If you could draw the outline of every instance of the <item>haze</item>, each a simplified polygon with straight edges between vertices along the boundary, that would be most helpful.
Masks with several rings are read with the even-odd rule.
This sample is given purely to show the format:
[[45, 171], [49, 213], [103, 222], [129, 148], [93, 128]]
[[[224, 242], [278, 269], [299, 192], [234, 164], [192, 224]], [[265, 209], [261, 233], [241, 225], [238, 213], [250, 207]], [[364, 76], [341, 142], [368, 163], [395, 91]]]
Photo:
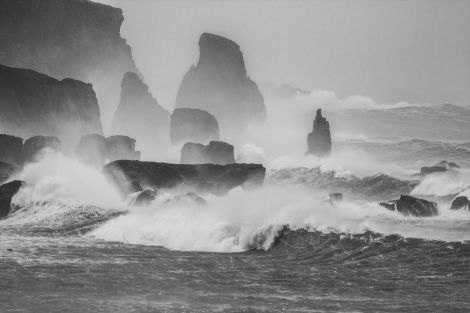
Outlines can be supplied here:
[[138, 66], [154, 94], [163, 105], [172, 109], [176, 92], [182, 77], [189, 66], [196, 62], [198, 53], [197, 42], [201, 33], [207, 31], [228, 37], [239, 43], [244, 53], [249, 75], [258, 82], [286, 83], [309, 90], [332, 90], [341, 97], [357, 94], [369, 96], [379, 103], [392, 103], [402, 101], [417, 103], [442, 103], [447, 102], [466, 105], [470, 102], [470, 30], [467, 26], [470, 15], [470, 1], [417, 0], [413, 1], [232, 1], [106, 0], [105, 3], [123, 8], [125, 17], [122, 33], [131, 45]]

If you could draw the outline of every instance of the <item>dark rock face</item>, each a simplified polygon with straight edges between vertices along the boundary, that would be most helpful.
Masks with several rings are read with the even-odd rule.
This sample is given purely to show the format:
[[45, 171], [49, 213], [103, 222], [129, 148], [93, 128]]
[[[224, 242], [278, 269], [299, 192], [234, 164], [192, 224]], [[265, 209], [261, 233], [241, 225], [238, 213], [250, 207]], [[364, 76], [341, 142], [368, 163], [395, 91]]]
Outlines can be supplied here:
[[452, 210], [462, 210], [460, 209], [470, 210], [470, 200], [465, 196], [458, 196], [460, 197], [456, 197], [453, 201], [450, 208]]
[[91, 134], [82, 137], [76, 149], [76, 156], [84, 163], [97, 168], [101, 168], [105, 163], [106, 158], [111, 161], [121, 159], [125, 159], [136, 160], [140, 159], [140, 152], [135, 150], [135, 139], [125, 136], [116, 135], [105, 138], [104, 136], [97, 134]]
[[11, 213], [11, 201], [13, 197], [19, 190], [24, 184], [24, 182], [16, 180], [15, 180], [0, 186], [0, 218], [3, 218], [7, 216]]
[[0, 65], [0, 109], [2, 113], [0, 117], [0, 123], [2, 130], [22, 137], [27, 137], [42, 134], [60, 137], [65, 142], [76, 143], [81, 135], [89, 133], [102, 133], [102, 129], [98, 104], [92, 85], [71, 79], [57, 80], [53, 78], [30, 70], [13, 68]]
[[111, 129], [111, 133], [128, 135], [136, 139], [138, 143], [145, 147], [151, 147], [160, 146], [163, 144], [169, 145], [169, 112], [159, 105], [150, 93], [147, 85], [142, 82], [138, 75], [132, 72], [127, 72], [122, 80], [120, 101], [114, 116]]
[[177, 107], [199, 108], [215, 115], [224, 131], [233, 132], [238, 132], [245, 129], [247, 122], [256, 121], [264, 121], [266, 117], [266, 109], [263, 98], [255, 82], [247, 76], [242, 52], [236, 43], [226, 38], [205, 32], [199, 39], [200, 57], [196, 66], [192, 66], [185, 75], [177, 95], [176, 103]]
[[140, 160], [140, 152], [135, 150], [135, 146], [136, 140], [127, 136], [117, 135], [115, 136], [111, 136], [107, 138], [107, 148], [108, 158], [110, 161], [126, 159], [125, 160]]
[[0, 185], [9, 179], [21, 169], [18, 166], [6, 163], [0, 161]]
[[21, 138], [4, 134], [0, 134], [0, 162], [3, 162], [11, 164], [20, 165], [22, 164], [23, 154], [23, 139]]
[[220, 141], [212, 141], [206, 146], [201, 144], [193, 143], [186, 143], [183, 147], [181, 153], [181, 164], [201, 164], [208, 163], [222, 165], [230, 164], [235, 163], [234, 150], [233, 145]]
[[443, 160], [432, 166], [428, 167], [422, 167], [420, 170], [420, 175], [426, 175], [434, 173], [445, 172], [451, 170], [453, 170], [459, 168], [459, 167], [456, 163]]
[[209, 140], [219, 140], [219, 126], [215, 117], [207, 112], [199, 109], [183, 108], [178, 108], [173, 111], [170, 120], [170, 135], [172, 144], [189, 141], [194, 142], [205, 142]]
[[323, 157], [329, 155], [331, 152], [331, 137], [329, 124], [327, 120], [323, 117], [321, 113], [321, 109], [316, 110], [316, 116], [313, 123], [313, 128], [312, 132], [308, 134], [307, 140], [308, 148], [307, 154], [315, 155], [319, 157]]
[[[131, 48], [120, 35], [120, 28], [124, 18], [121, 9], [85, 0], [1, 0], [0, 5], [0, 64], [31, 69], [59, 79], [68, 77], [92, 83], [102, 106], [105, 120], [109, 120], [118, 100], [120, 81], [126, 71], [137, 71], [132, 58]], [[102, 132], [95, 129], [80, 134]], [[23, 138], [33, 134], [23, 134]]]
[[402, 195], [399, 200], [395, 200], [386, 202], [381, 202], [380, 205], [392, 211], [397, 211], [406, 216], [425, 217], [434, 216], [438, 214], [437, 204], [423, 199], [419, 199], [411, 196]]
[[125, 160], [118, 160], [105, 166], [104, 172], [117, 186], [123, 195], [131, 194], [137, 181], [143, 188], [160, 189], [168, 189], [178, 187], [190, 191], [216, 194], [221, 195], [238, 186], [248, 188], [262, 185], [265, 175], [265, 169], [262, 165], [256, 164], [235, 164], [225, 165], [203, 164], [195, 165], [148, 162]]
[[24, 163], [32, 162], [36, 160], [40, 153], [43, 149], [47, 148], [58, 151], [61, 151], [61, 142], [59, 138], [50, 136], [35, 136], [28, 139], [24, 142], [23, 153], [23, 157]]

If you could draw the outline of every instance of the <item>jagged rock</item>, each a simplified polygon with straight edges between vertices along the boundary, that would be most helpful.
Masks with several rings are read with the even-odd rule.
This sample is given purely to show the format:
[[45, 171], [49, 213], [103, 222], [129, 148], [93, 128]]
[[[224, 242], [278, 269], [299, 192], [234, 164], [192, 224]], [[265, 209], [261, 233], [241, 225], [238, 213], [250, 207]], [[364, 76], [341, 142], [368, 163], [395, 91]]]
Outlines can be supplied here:
[[316, 116], [313, 123], [313, 128], [312, 132], [308, 134], [307, 142], [308, 146], [307, 154], [312, 154], [321, 157], [329, 155], [331, 152], [331, 137], [329, 124], [327, 120], [322, 116], [321, 109], [316, 110]]
[[460, 197], [456, 197], [453, 201], [450, 208], [452, 210], [462, 210], [460, 209], [470, 210], [470, 200], [465, 196], [458, 196]]
[[137, 196], [134, 203], [135, 206], [148, 206], [152, 201], [156, 199], [157, 195], [158, 194], [154, 191], [156, 190], [148, 189], [144, 189], [146, 190], [141, 191]]
[[335, 203], [342, 202], [343, 200], [343, 194], [341, 193], [337, 193], [337, 192], [335, 193], [330, 193], [329, 196], [329, 200], [332, 204]]
[[23, 139], [21, 138], [4, 134], [0, 134], [0, 161], [11, 164], [20, 165], [22, 164], [23, 156]]
[[[122, 10], [104, 4], [83, 0], [1, 0], [0, 5], [0, 63], [9, 66], [27, 68], [61, 79], [68, 77], [92, 83], [101, 105], [104, 123], [108, 126], [118, 100], [121, 79], [126, 71], [136, 71], [136, 67], [132, 58], [131, 48], [120, 35], [120, 29], [124, 19]], [[95, 128], [81, 131], [77, 136], [75, 144], [81, 136], [90, 133], [101, 133], [101, 130]], [[42, 134], [59, 135], [55, 133], [41, 132], [22, 134], [21, 137], [28, 137], [39, 133]], [[96, 122], [100, 120], [98, 114]]]
[[23, 157], [24, 163], [32, 162], [36, 160], [40, 153], [43, 149], [48, 148], [57, 151], [61, 151], [61, 142], [59, 138], [51, 136], [34, 136], [24, 141], [23, 152]]
[[215, 117], [209, 113], [203, 110], [187, 108], [178, 108], [173, 111], [170, 120], [170, 135], [172, 144], [189, 141], [194, 142], [206, 142], [210, 140], [219, 140], [219, 126]]
[[76, 150], [76, 154], [80, 161], [84, 163], [97, 168], [101, 168], [105, 163], [108, 153], [107, 141], [105, 137], [99, 134], [91, 134], [83, 136], [80, 140]]
[[133, 183], [138, 182], [143, 188], [160, 189], [167, 189], [179, 187], [185, 190], [200, 193], [212, 193], [217, 195], [221, 195], [238, 186], [249, 188], [262, 185], [265, 174], [265, 169], [262, 165], [256, 164], [233, 164], [225, 165], [203, 164], [196, 165], [147, 162], [127, 160], [118, 160], [105, 165], [104, 172], [116, 185], [123, 195], [131, 194]]
[[172, 198], [173, 199], [169, 199], [164, 203], [180, 202], [185, 201], [189, 201], [196, 204], [200, 205], [204, 205], [208, 203], [207, 202], [206, 200], [195, 193], [193, 192], [189, 192], [183, 195], [177, 195]]
[[12, 176], [18, 172], [20, 168], [18, 166], [10, 164], [3, 162], [0, 161], [0, 184], [4, 183], [6, 181], [12, 177]]
[[76, 156], [84, 163], [97, 168], [101, 168], [105, 163], [106, 160], [115, 161], [113, 160], [123, 159], [136, 160], [140, 159], [140, 152], [135, 150], [135, 139], [125, 136], [118, 135], [105, 138], [104, 136], [97, 134], [91, 134], [82, 137], [76, 149]]
[[451, 170], [453, 170], [459, 168], [459, 167], [456, 163], [443, 160], [432, 166], [428, 167], [422, 167], [420, 170], [420, 175], [426, 175], [434, 173], [445, 172]]
[[115, 113], [111, 129], [111, 133], [128, 135], [136, 139], [139, 144], [143, 147], [152, 147], [165, 145], [169, 145], [169, 112], [159, 105], [150, 93], [147, 85], [142, 82], [138, 75], [132, 72], [127, 72], [122, 80], [120, 101]]
[[115, 135], [116, 136], [111, 136], [107, 138], [107, 157], [110, 161], [119, 160], [140, 160], [140, 152], [135, 150], [135, 146], [136, 140], [127, 136]]
[[438, 214], [437, 204], [423, 199], [419, 199], [411, 196], [402, 195], [399, 200], [394, 200], [386, 202], [381, 202], [380, 205], [392, 211], [397, 211], [406, 216], [425, 217], [434, 216]]
[[0, 218], [3, 218], [7, 216], [11, 213], [12, 208], [11, 207], [11, 201], [13, 197], [19, 190], [24, 184], [24, 181], [15, 180], [0, 186]]
[[238, 44], [226, 38], [214, 34], [204, 33], [199, 39], [200, 57], [196, 66], [192, 66], [185, 75], [178, 92], [176, 102], [176, 107], [199, 108], [215, 115], [223, 131], [231, 133], [236, 133], [245, 129], [247, 123], [254, 121], [264, 121], [266, 117], [266, 109], [263, 98], [255, 82], [250, 79], [247, 74], [242, 53]]
[[235, 163], [234, 153], [234, 149], [233, 145], [220, 141], [212, 141], [206, 146], [196, 143], [186, 143], [183, 147], [181, 153], [181, 164], [202, 164], [207, 163], [223, 165]]
[[102, 133], [100, 118], [100, 112], [95, 94], [92, 85], [71, 79], [58, 80], [31, 70], [12, 68], [0, 65], [0, 108], [1, 112], [0, 121], [3, 130], [21, 137], [28, 137], [40, 134], [50, 135], [59, 137], [66, 143], [75, 144], [82, 135], [89, 133]]

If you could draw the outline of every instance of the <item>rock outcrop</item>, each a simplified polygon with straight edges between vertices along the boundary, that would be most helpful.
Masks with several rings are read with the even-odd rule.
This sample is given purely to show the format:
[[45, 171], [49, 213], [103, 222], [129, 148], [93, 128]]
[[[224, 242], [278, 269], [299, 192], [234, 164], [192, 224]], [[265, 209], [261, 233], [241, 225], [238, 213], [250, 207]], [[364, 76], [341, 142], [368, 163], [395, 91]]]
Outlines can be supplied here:
[[313, 123], [313, 128], [312, 132], [308, 134], [307, 140], [308, 148], [307, 154], [311, 154], [320, 157], [328, 156], [331, 152], [331, 137], [329, 123], [322, 115], [321, 110], [322, 109], [318, 109]]
[[218, 141], [212, 141], [206, 146], [196, 143], [186, 143], [183, 147], [181, 153], [181, 164], [203, 164], [208, 163], [222, 165], [230, 164], [235, 163], [234, 152], [234, 147], [226, 142]]
[[428, 167], [422, 167], [420, 170], [420, 175], [428, 175], [434, 173], [445, 172], [450, 170], [454, 170], [460, 167], [455, 163], [444, 160], [443, 160], [432, 166]]
[[457, 196], [453, 201], [450, 208], [452, 210], [459, 210], [463, 209], [466, 210], [470, 210], [470, 200], [465, 196]]
[[136, 139], [141, 147], [160, 147], [163, 145], [169, 145], [169, 129], [170, 127], [169, 112], [159, 105], [155, 98], [150, 93], [147, 85], [142, 82], [138, 75], [132, 72], [127, 72], [122, 80], [120, 101], [114, 116], [111, 129], [111, 134], [124, 134]]
[[[132, 58], [131, 48], [121, 36], [120, 31], [121, 25], [124, 19], [122, 10], [111, 6], [85, 0], [1, 0], [0, 5], [0, 63], [8, 66], [26, 68], [34, 70], [59, 79], [70, 78], [92, 83], [98, 97], [102, 110], [104, 122], [108, 125], [118, 101], [121, 79], [126, 71], [136, 71], [136, 67]], [[95, 129], [81, 134], [96, 132], [102, 133]], [[23, 137], [35, 134], [22, 134]]]
[[40, 155], [43, 149], [48, 148], [57, 151], [61, 151], [61, 142], [59, 138], [51, 136], [34, 136], [24, 141], [23, 152], [23, 163], [27, 163], [35, 161]]
[[92, 85], [71, 79], [64, 79], [60, 81], [48, 76], [26, 69], [12, 68], [0, 65], [0, 109], [1, 113], [0, 118], [1, 131], [10, 133], [24, 138], [40, 134], [60, 137], [64, 143], [75, 144], [82, 135], [89, 133], [103, 133], [100, 118], [100, 112], [95, 94]]
[[218, 140], [220, 136], [219, 133], [219, 126], [215, 117], [206, 111], [189, 108], [178, 108], [173, 111], [170, 120], [170, 132], [171, 142], [175, 144], [183, 142], [196, 142], [200, 143], [209, 141], [210, 140]]
[[23, 139], [18, 137], [13, 136], [4, 134], [0, 134], [0, 162], [4, 162], [6, 163], [18, 165], [22, 165], [23, 155]]
[[0, 218], [4, 218], [10, 214], [12, 210], [11, 206], [11, 202], [13, 197], [19, 190], [24, 184], [24, 182], [22, 181], [15, 180], [0, 186]]
[[265, 169], [262, 165], [256, 164], [233, 164], [225, 165], [203, 164], [195, 165], [148, 162], [125, 160], [119, 160], [110, 163], [104, 167], [104, 172], [116, 185], [124, 196], [136, 191], [134, 186], [139, 185], [143, 188], [157, 189], [166, 189], [179, 188], [187, 192], [208, 193], [219, 195], [225, 194], [230, 190], [238, 186], [246, 188], [251, 188], [262, 184], [265, 176]]
[[7, 163], [1, 162], [0, 160], [0, 184], [1, 184], [8, 180], [20, 170], [20, 167]]
[[423, 199], [419, 199], [411, 196], [403, 195], [398, 200], [394, 200], [386, 202], [381, 202], [380, 205], [392, 211], [396, 211], [406, 216], [424, 217], [428, 217], [437, 215], [438, 211], [437, 204]]
[[176, 106], [180, 108], [185, 107], [203, 109], [216, 116], [223, 131], [229, 133], [235, 133], [244, 130], [247, 123], [255, 121], [264, 121], [266, 117], [266, 109], [263, 98], [255, 82], [247, 76], [243, 55], [238, 44], [226, 38], [214, 34], [204, 33], [199, 39], [200, 56], [197, 65], [190, 68], [183, 79], [177, 95]]
[[135, 150], [135, 139], [125, 136], [118, 135], [105, 138], [104, 136], [97, 134], [91, 134], [82, 137], [76, 148], [75, 152], [80, 161], [96, 168], [100, 168], [104, 165], [106, 160], [112, 161], [121, 159], [136, 160], [140, 160], [140, 152]]
[[110, 161], [119, 160], [140, 160], [140, 152], [135, 150], [136, 140], [127, 136], [119, 135], [114, 135], [116, 136], [111, 136], [107, 138], [107, 157]]

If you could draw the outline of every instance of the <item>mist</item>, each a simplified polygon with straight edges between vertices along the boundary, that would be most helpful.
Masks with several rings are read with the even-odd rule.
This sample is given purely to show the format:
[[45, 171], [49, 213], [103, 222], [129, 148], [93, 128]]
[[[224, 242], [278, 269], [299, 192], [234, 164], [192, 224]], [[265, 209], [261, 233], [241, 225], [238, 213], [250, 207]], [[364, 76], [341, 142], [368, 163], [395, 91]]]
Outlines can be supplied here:
[[470, 104], [470, 41], [470, 30], [466, 26], [470, 16], [470, 3], [466, 1], [373, 1], [367, 0], [353, 1], [190, 1], [107, 0], [103, 2], [123, 8], [125, 18], [121, 32], [133, 48], [133, 54], [138, 67], [143, 74], [153, 93], [163, 106], [173, 109], [175, 96], [183, 75], [190, 65], [195, 63], [198, 57], [197, 42], [201, 32], [211, 32], [230, 38], [239, 44], [244, 54], [249, 75], [257, 82], [287, 83], [306, 90], [327, 90], [335, 92], [341, 99], [353, 95], [364, 95], [379, 103], [389, 103], [406, 102], [424, 104], [451, 103], [465, 105]]

